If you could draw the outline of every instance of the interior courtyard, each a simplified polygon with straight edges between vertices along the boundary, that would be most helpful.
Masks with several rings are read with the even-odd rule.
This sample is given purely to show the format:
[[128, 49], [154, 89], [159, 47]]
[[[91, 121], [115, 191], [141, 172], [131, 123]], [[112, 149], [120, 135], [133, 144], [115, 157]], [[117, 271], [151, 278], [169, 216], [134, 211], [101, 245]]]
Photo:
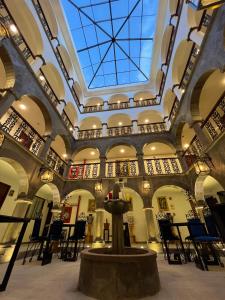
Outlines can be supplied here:
[[225, 55], [225, 1], [204, 0], [0, 0], [0, 298], [4, 300], [80, 299], [121, 300], [129, 299], [196, 300], [200, 298], [221, 300], [225, 298]]

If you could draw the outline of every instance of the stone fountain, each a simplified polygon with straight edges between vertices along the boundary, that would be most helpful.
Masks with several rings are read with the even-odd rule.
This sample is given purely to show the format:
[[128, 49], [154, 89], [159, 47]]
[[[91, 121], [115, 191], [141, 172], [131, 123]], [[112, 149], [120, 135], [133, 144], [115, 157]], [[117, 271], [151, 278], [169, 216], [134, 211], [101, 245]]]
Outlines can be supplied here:
[[147, 296], [156, 294], [160, 288], [160, 284], [158, 270], [156, 260], [156, 252], [149, 250], [134, 248], [124, 248], [123, 225], [123, 214], [127, 212], [129, 208], [129, 202], [125, 201], [121, 199], [120, 185], [115, 183], [113, 190], [113, 199], [104, 201], [104, 209], [112, 214], [112, 248], [108, 248], [88, 249], [81, 252], [81, 262], [78, 289], [88, 296], [101, 300], [138, 299]]

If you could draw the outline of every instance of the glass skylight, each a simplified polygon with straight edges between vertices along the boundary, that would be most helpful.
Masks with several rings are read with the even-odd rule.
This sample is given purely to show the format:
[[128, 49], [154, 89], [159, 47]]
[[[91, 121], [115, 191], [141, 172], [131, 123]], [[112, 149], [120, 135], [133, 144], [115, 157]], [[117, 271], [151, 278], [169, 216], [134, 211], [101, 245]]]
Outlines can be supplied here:
[[156, 25], [156, 19], [158, 4], [159, 0], [62, 0], [63, 5], [74, 41], [87, 87], [90, 89], [145, 82], [149, 80], [153, 46], [153, 41]]

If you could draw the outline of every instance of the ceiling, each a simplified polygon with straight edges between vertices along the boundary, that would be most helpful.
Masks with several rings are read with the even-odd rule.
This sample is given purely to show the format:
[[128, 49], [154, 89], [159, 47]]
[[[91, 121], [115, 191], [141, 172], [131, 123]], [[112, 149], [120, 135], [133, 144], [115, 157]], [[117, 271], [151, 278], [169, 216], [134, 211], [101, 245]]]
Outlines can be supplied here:
[[107, 1], [99, 0], [61, 0], [76, 48], [87, 87], [91, 89], [145, 82], [149, 80], [153, 47], [153, 41], [156, 28], [156, 19], [159, 0], [111, 0]]

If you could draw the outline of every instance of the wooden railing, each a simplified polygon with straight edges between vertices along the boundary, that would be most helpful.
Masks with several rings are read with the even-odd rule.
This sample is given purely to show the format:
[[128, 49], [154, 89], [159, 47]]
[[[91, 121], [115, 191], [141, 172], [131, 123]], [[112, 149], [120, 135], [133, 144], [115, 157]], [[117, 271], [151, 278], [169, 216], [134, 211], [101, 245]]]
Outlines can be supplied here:
[[100, 163], [89, 163], [85, 164], [73, 164], [70, 168], [68, 178], [72, 180], [87, 179], [94, 179], [99, 177], [100, 171]]
[[143, 134], [144, 133], [156, 133], [163, 132], [167, 131], [166, 123], [164, 122], [158, 122], [160, 123], [143, 124], [138, 125], [138, 129], [139, 133]]
[[12, 136], [15, 140], [21, 144], [28, 150], [35, 155], [38, 156], [42, 147], [43, 147], [45, 141], [39, 134], [13, 107], [10, 107], [6, 114], [1, 118], [1, 129], [5, 132]]
[[65, 168], [66, 168], [67, 164], [52, 148], [50, 148], [47, 154], [47, 156], [46, 160], [50, 168], [51, 168], [57, 173], [62, 176], [63, 176]]
[[78, 133], [78, 139], [86, 139], [101, 138], [102, 136], [102, 129], [92, 129], [88, 130], [79, 130]]
[[127, 160], [125, 161], [114, 161], [106, 162], [106, 176], [107, 178], [116, 177], [132, 177], [137, 176], [139, 175], [138, 162], [137, 160]]
[[144, 161], [145, 171], [147, 175], [162, 175], [179, 174], [183, 173], [183, 170], [180, 163], [179, 159], [175, 157], [169, 157], [167, 158], [163, 158], [145, 159]]
[[132, 125], [128, 125], [130, 126], [126, 126], [112, 127], [108, 128], [108, 136], [115, 136], [130, 135], [132, 134], [132, 127], [133, 129]]

